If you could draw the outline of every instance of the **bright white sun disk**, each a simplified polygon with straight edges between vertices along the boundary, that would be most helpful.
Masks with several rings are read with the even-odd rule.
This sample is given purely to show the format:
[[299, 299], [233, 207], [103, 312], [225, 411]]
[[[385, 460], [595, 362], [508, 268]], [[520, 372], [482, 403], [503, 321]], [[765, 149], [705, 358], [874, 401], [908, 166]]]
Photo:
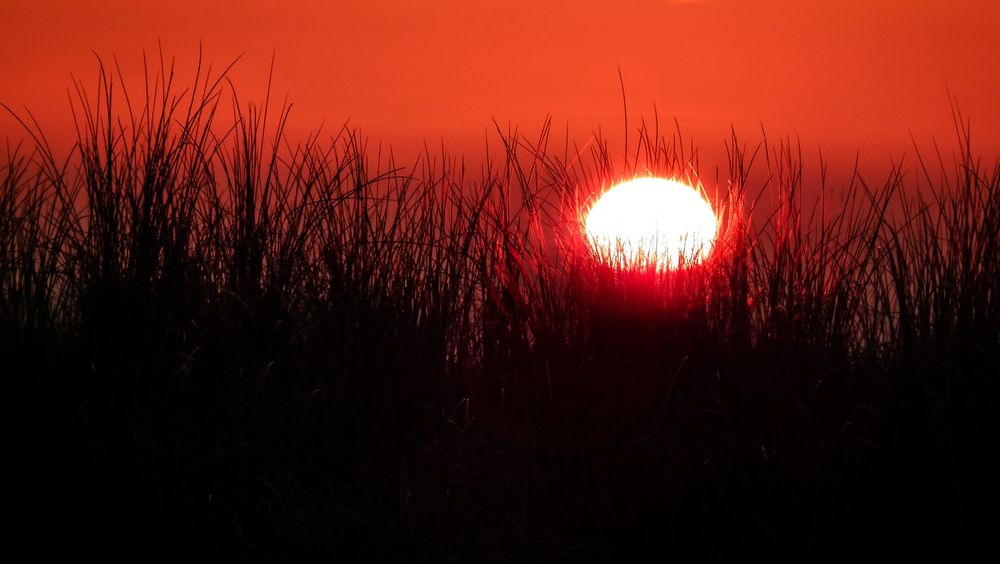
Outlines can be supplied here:
[[585, 228], [590, 245], [601, 260], [615, 265], [629, 267], [655, 266], [657, 270], [676, 269], [684, 265], [696, 264], [709, 256], [716, 236], [718, 222], [710, 204], [693, 188], [677, 180], [649, 177], [624, 182], [605, 192], [586, 215]]

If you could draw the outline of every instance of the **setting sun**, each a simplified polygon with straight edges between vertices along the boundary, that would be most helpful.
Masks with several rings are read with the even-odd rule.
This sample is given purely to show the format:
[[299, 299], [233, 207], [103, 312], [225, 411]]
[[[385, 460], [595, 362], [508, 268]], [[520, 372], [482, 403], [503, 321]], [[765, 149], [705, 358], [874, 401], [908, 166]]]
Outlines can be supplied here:
[[600, 260], [627, 267], [655, 266], [659, 270], [676, 269], [687, 264], [695, 264], [709, 256], [716, 236], [717, 220], [711, 206], [695, 189], [681, 181], [652, 177], [623, 182], [604, 193], [587, 214], [585, 225], [588, 241]]

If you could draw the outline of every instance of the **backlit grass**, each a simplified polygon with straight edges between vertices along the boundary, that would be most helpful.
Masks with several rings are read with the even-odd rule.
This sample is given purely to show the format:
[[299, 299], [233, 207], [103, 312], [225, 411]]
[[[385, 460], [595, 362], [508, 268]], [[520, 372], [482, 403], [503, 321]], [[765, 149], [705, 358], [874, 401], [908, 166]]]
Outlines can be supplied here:
[[[548, 123], [536, 139], [497, 129], [502, 150], [473, 170], [453, 155], [427, 150], [417, 162], [400, 163], [349, 126], [297, 140], [285, 135], [289, 107], [244, 102], [224, 77], [200, 68], [192, 83], [178, 86], [172, 66], [156, 61], [143, 86], [125, 85], [115, 69], [102, 68], [97, 85], [74, 85], [77, 143], [70, 155], [55, 155], [28, 113], [15, 112], [35, 142], [6, 148], [0, 168], [0, 352], [5, 374], [14, 535], [40, 554], [56, 548], [49, 539], [64, 539], [79, 550], [144, 560], [573, 561], [629, 560], [644, 554], [723, 561], [763, 554], [810, 559], [962, 558], [996, 547], [986, 517], [996, 501], [998, 376], [1000, 363], [1000, 167], [975, 155], [967, 123], [957, 114], [957, 153], [913, 156], [880, 180], [855, 173], [845, 185], [807, 184], [801, 149], [786, 142], [747, 145], [732, 135], [725, 180], [698, 179], [684, 139], [645, 125], [631, 135], [629, 153], [617, 158], [598, 137], [583, 151], [550, 143]], [[709, 260], [678, 271], [623, 270], [591, 257], [582, 229], [582, 214], [600, 191], [639, 172], [702, 181], [721, 222], [719, 239]]]

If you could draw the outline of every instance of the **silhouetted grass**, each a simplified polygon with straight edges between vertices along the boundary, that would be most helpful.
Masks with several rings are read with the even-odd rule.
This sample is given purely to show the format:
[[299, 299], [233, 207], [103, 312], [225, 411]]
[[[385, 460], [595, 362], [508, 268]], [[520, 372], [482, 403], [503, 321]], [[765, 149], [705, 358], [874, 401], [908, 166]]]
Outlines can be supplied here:
[[657, 174], [698, 182], [695, 153], [677, 132], [661, 134], [658, 123], [643, 123], [622, 161], [597, 137], [585, 149], [550, 147], [548, 123], [536, 139], [497, 129], [503, 150], [474, 172], [454, 156], [426, 151], [416, 163], [401, 164], [348, 127], [296, 143], [285, 135], [289, 106], [244, 104], [222, 74], [199, 67], [189, 89], [177, 88], [173, 65], [153, 60], [140, 97], [123, 86], [119, 70], [101, 67], [96, 92], [74, 86], [77, 143], [68, 158], [55, 156], [29, 114], [24, 123], [35, 144], [7, 148], [0, 174], [0, 344], [7, 382], [12, 534], [39, 554], [66, 547], [134, 560], [599, 561], [772, 557], [831, 561], [968, 558], [996, 548], [986, 519], [995, 501], [997, 375], [1000, 371], [1000, 168], [975, 158], [967, 124], [957, 115], [959, 154], [897, 166], [883, 182], [871, 183], [856, 172], [844, 186], [828, 186], [822, 160], [819, 185], [807, 184], [801, 149], [788, 141], [748, 146], [731, 136], [728, 181], [706, 188], [720, 217], [720, 236], [710, 260], [678, 271], [622, 270], [590, 256], [579, 218], [602, 189], [634, 175]]

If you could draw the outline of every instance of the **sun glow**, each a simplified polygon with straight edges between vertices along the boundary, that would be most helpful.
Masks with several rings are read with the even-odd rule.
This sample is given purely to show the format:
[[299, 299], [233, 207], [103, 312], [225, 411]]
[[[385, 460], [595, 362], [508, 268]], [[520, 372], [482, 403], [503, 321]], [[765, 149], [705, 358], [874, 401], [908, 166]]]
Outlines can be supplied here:
[[710, 255], [718, 227], [717, 219], [710, 205], [697, 190], [680, 181], [653, 177], [647, 177], [624, 182], [606, 191], [586, 214], [585, 229], [591, 248], [602, 262], [626, 268], [653, 266], [659, 271], [673, 270], [702, 261]]

